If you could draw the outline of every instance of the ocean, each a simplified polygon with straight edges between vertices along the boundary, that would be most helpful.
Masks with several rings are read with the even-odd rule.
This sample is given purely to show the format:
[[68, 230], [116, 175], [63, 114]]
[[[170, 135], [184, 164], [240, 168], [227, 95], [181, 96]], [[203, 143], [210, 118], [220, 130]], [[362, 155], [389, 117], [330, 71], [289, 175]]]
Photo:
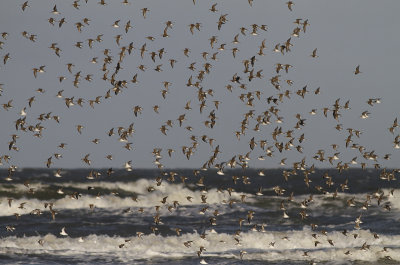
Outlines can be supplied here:
[[[215, 170], [199, 171], [184, 169], [166, 169], [164, 175], [158, 170], [116, 170], [110, 177], [104, 169], [93, 170], [75, 169], [61, 171], [61, 177], [55, 177], [53, 170], [37, 169], [17, 169], [10, 182], [3, 180], [0, 185], [0, 264], [233, 264], [400, 264], [400, 189], [398, 181], [382, 179], [379, 171], [371, 169], [351, 169], [341, 172], [331, 169], [317, 169], [309, 177], [309, 186], [305, 185], [303, 172], [299, 171], [286, 182], [283, 176], [283, 170], [251, 170], [226, 170], [224, 175], [218, 175]], [[6, 176], [8, 171], [2, 170], [0, 176]], [[65, 235], [59, 234], [64, 227]]]

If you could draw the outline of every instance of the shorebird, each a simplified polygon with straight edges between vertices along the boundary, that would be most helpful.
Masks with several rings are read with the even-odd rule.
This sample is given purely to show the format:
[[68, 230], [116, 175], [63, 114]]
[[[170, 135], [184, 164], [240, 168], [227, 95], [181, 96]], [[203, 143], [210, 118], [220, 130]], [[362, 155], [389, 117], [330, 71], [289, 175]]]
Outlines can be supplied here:
[[65, 228], [64, 226], [61, 230], [60, 235], [64, 236], [68, 236], [68, 235], [65, 230]]
[[295, 4], [291, 1], [286, 2], [287, 5], [289, 10], [292, 11], [292, 6]]
[[316, 53], [317, 53], [317, 48], [313, 50], [311, 55], [310, 56], [314, 58], [319, 57]]
[[146, 16], [149, 11], [149, 9], [147, 8], [143, 8], [141, 9], [142, 11], [143, 18], [146, 18]]
[[354, 73], [356, 75], [362, 73], [361, 71], [360, 73], [359, 67], [360, 69], [360, 65], [358, 65], [355, 70]]
[[21, 5], [22, 11], [26, 11], [25, 10], [28, 6], [29, 8], [28, 1], [25, 2]]

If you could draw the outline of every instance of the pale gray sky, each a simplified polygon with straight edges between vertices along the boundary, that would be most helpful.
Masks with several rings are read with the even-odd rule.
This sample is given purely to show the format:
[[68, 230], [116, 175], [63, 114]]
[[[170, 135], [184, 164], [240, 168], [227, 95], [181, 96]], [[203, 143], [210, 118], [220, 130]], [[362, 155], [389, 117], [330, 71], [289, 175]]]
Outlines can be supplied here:
[[[79, 11], [74, 8], [71, 1], [32, 0], [24, 12], [20, 9], [23, 1], [4, 0], [0, 4], [0, 31], [9, 33], [0, 50], [1, 59], [8, 53], [11, 58], [6, 65], [0, 64], [0, 83], [4, 85], [0, 103], [4, 104], [13, 99], [13, 108], [8, 111], [0, 108], [0, 155], [11, 155], [11, 164], [21, 167], [44, 167], [48, 157], [55, 153], [63, 154], [63, 158], [58, 160], [53, 157], [53, 168], [86, 167], [80, 159], [89, 152], [93, 167], [121, 167], [127, 160], [132, 160], [133, 167], [153, 168], [152, 148], [162, 148], [164, 167], [201, 167], [214, 150], [199, 139], [199, 145], [189, 162], [182, 153], [181, 146], [191, 146], [190, 136], [208, 135], [216, 140], [214, 147], [219, 144], [222, 152], [217, 162], [225, 161], [238, 154], [244, 154], [250, 151], [248, 144], [251, 138], [268, 140], [268, 147], [274, 144], [271, 134], [275, 126], [281, 126], [283, 131], [292, 130], [296, 122], [295, 114], [300, 113], [306, 120], [306, 127], [293, 133], [296, 138], [304, 132], [303, 155], [294, 149], [280, 153], [274, 148], [274, 156], [263, 161], [256, 158], [265, 153], [258, 146], [251, 154], [250, 167], [278, 167], [280, 159], [287, 157], [288, 166], [306, 156], [308, 166], [314, 163], [317, 167], [330, 167], [329, 162], [322, 163], [311, 158], [317, 150], [324, 149], [327, 157], [334, 153], [329, 144], [339, 144], [340, 161], [348, 162], [357, 155], [359, 163], [365, 161], [358, 151], [344, 148], [347, 135], [346, 127], [363, 131], [360, 138], [353, 137], [354, 142], [366, 147], [366, 151], [374, 151], [380, 158], [387, 153], [393, 154], [390, 161], [378, 159], [383, 166], [398, 167], [400, 149], [393, 149], [393, 141], [399, 130], [393, 136], [388, 130], [396, 117], [400, 117], [399, 99], [400, 39], [397, 33], [399, 1], [294, 1], [293, 12], [289, 11], [284, 1], [254, 1], [252, 8], [246, 0], [205, 1], [198, 0], [195, 6], [191, 1], [130, 1], [131, 5], [124, 5], [119, 1], [106, 0], [107, 6], [97, 5], [98, 0], [80, 1]], [[294, 92], [306, 85], [311, 92], [321, 86], [321, 95], [307, 94], [303, 100], [295, 94], [278, 105], [284, 123], [267, 125], [258, 132], [253, 131], [256, 121], [251, 119], [247, 133], [238, 141], [233, 133], [239, 129], [244, 113], [254, 109], [256, 117], [272, 106], [267, 104], [266, 98], [281, 93], [270, 84], [269, 79], [274, 76], [276, 63], [293, 65], [288, 74], [281, 71], [282, 92], [288, 89]], [[122, 93], [109, 99], [100, 98], [102, 103], [91, 109], [87, 100], [105, 95], [111, 84], [102, 80], [103, 49], [109, 48], [114, 60], [109, 66], [110, 71], [115, 67], [120, 49], [113, 38], [118, 34], [122, 34], [121, 47], [133, 42], [136, 48], [132, 55], [126, 55], [117, 78], [131, 80], [134, 74], [138, 74], [138, 84], [129, 83]], [[214, 96], [208, 96], [206, 109], [200, 114], [196, 88], [185, 86], [191, 74], [194, 80], [205, 62], [201, 55], [206, 50], [210, 55], [218, 51], [218, 61], [206, 60], [213, 66], [201, 85], [205, 90], [213, 88]], [[30, 132], [15, 131], [15, 121], [31, 96], [37, 96], [31, 108], [27, 107], [27, 124], [37, 124], [39, 114], [50, 112], [61, 117], [60, 125], [52, 120], [41, 122], [45, 128], [42, 139], [37, 138]], [[298, 38], [292, 36], [292, 51], [284, 55], [273, 52], [274, 46], [287, 40], [296, 26], [293, 22], [298, 18], [308, 19], [310, 26]], [[247, 82], [242, 61], [255, 55], [264, 38], [266, 42], [265, 56], [257, 56], [255, 71], [263, 70], [264, 78]], [[135, 134], [131, 139], [133, 151], [123, 149], [116, 136], [109, 137], [105, 134], [113, 127], [127, 126], [134, 122]], [[351, 110], [342, 110], [340, 122], [345, 130], [339, 132], [334, 129], [337, 123], [330, 114], [326, 119], [321, 112], [323, 107], [331, 108], [338, 97], [342, 105], [349, 99]], [[85, 98], [84, 107], [74, 106], [68, 109], [63, 100], [54, 96], [63, 88], [65, 97]], [[239, 100], [240, 93], [262, 91], [261, 101], [256, 99], [254, 107], [247, 106]], [[220, 108], [216, 110], [217, 122], [213, 129], [206, 128], [203, 123], [214, 108], [212, 100], [221, 100]], [[248, 88], [244, 90], [235, 85], [232, 93], [225, 88], [235, 72], [242, 77]], [[74, 63], [73, 74], [81, 70], [82, 77], [78, 88], [73, 86], [73, 76], [67, 70], [66, 63]], [[152, 63], [149, 52], [165, 48], [166, 55]], [[252, 24], [268, 25], [268, 32], [258, 30], [258, 36], [250, 35]], [[8, 143], [15, 132], [20, 138], [15, 142], [20, 151], [8, 151]], [[173, 120], [174, 124], [165, 137], [158, 129], [168, 120]], [[94, 44], [93, 50], [88, 47], [87, 39], [95, 37], [103, 33], [103, 42]], [[165, 100], [161, 97], [162, 81], [168, 81], [172, 83]], [[48, 24], [50, 16], [58, 21], [65, 16], [66, 23], [61, 28]], [[74, 25], [85, 17], [91, 20], [79, 33]], [[173, 28], [168, 30], [169, 38], [161, 37], [167, 20], [174, 22]], [[31, 42], [20, 34], [24, 31], [37, 35], [37, 42]], [[228, 13], [226, 22], [218, 32], [217, 25], [218, 17]], [[46, 65], [45, 72], [34, 78], [32, 68]], [[201, 30], [190, 33], [188, 24], [201, 22]], [[369, 98], [382, 98], [382, 103], [371, 107], [366, 103]], [[62, 51], [59, 59], [49, 47], [55, 42]], [[136, 104], [143, 108], [142, 114], [135, 118], [132, 109]], [[187, 119], [181, 129], [176, 119], [185, 112]], [[211, 35], [218, 38], [216, 46], [212, 50], [208, 42]], [[139, 49], [145, 42], [148, 50], [142, 60]], [[86, 126], [80, 136], [75, 129], [77, 123]], [[126, 34], [123, 28], [129, 19], [133, 28]], [[364, 120], [359, 117], [363, 111], [370, 111], [370, 117]], [[177, 59], [176, 68], [170, 69], [169, 58]], [[144, 6], [150, 10], [145, 20], [141, 14]], [[56, 147], [61, 141], [68, 144], [64, 151]], [[83, 78], [88, 74], [93, 74], [93, 81], [89, 83]], [[193, 110], [189, 111], [183, 108], [190, 99]], [[171, 147], [176, 151], [170, 159], [166, 151]], [[182, 54], [185, 48], [191, 49], [189, 59]], [[319, 58], [313, 58], [309, 55], [316, 47]], [[160, 105], [160, 114], [153, 113], [153, 105]], [[234, 59], [231, 50], [234, 46], [240, 50]], [[239, 33], [242, 26], [248, 29], [246, 37]], [[51, 14], [55, 3], [61, 15]], [[294, 81], [292, 88], [283, 82], [288, 78]], [[353, 71], [358, 64], [362, 73], [356, 76]], [[192, 62], [196, 62], [194, 73], [187, 68]], [[83, 49], [73, 46], [78, 40], [83, 42]], [[232, 44], [233, 38], [238, 33], [240, 43]], [[226, 43], [224, 52], [217, 50], [221, 43]], [[120, 28], [111, 27], [116, 20], [120, 20]], [[162, 63], [162, 73], [152, 70]], [[93, 57], [98, 57], [99, 64], [89, 63]], [[144, 73], [137, 68], [142, 63], [147, 69]], [[110, 153], [115, 158], [111, 162], [104, 157]], [[43, 95], [34, 91], [41, 87], [46, 91]], [[97, 146], [90, 141], [99, 137], [100, 142]], [[208, 11], [217, 2], [216, 13]], [[59, 84], [57, 76], [68, 78]], [[317, 109], [317, 115], [310, 116], [311, 109]], [[193, 126], [193, 132], [186, 131], [185, 126]], [[155, 41], [147, 40], [146, 36], [153, 36]], [[278, 140], [287, 142], [287, 138], [281, 136]]]

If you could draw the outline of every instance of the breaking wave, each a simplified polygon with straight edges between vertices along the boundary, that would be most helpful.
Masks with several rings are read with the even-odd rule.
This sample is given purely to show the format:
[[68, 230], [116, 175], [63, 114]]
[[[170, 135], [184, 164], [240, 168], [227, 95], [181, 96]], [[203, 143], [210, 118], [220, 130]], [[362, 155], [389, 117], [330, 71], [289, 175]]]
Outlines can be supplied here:
[[[278, 232], [274, 231], [258, 232], [248, 232], [233, 236], [228, 234], [211, 231], [206, 231], [206, 238], [202, 239], [199, 234], [195, 233], [184, 234], [180, 236], [170, 236], [164, 237], [152, 234], [129, 238], [119, 237], [112, 237], [104, 235], [91, 235], [81, 238], [61, 237], [50, 234], [43, 236], [23, 237], [7, 236], [0, 241], [0, 252], [28, 255], [46, 254], [75, 258], [81, 256], [89, 263], [94, 257], [108, 259], [112, 258], [124, 262], [131, 262], [137, 260], [160, 258], [167, 259], [179, 259], [193, 257], [201, 247], [205, 248], [200, 255], [206, 262], [216, 258], [270, 261], [290, 260], [303, 261], [356, 261], [372, 262], [384, 259], [396, 261], [400, 261], [400, 235], [381, 235], [377, 237], [368, 230], [359, 230], [349, 231], [347, 235], [334, 231], [325, 235], [319, 234], [311, 237], [312, 231], [305, 229], [301, 231], [290, 231]], [[359, 235], [355, 239], [354, 234]]]

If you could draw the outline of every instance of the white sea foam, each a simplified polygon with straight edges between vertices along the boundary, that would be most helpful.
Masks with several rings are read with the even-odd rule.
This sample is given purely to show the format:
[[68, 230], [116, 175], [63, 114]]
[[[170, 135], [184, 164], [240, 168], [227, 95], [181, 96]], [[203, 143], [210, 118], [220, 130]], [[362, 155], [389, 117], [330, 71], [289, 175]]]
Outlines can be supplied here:
[[[68, 195], [61, 199], [53, 199], [44, 201], [36, 199], [28, 199], [26, 198], [16, 199], [11, 202], [11, 208], [8, 204], [8, 198], [4, 197], [0, 198], [0, 216], [13, 215], [14, 213], [25, 214], [29, 213], [35, 209], [39, 209], [44, 210], [44, 202], [53, 203], [53, 208], [57, 210], [66, 209], [81, 209], [88, 208], [92, 203], [96, 208], [111, 209], [119, 209], [131, 207], [153, 207], [156, 205], [162, 205], [161, 200], [167, 196], [166, 205], [173, 205], [173, 201], [178, 201], [180, 206], [195, 205], [203, 205], [202, 196], [203, 194], [206, 198], [207, 205], [219, 204], [231, 200], [239, 201], [243, 193], [232, 192], [230, 197], [227, 191], [221, 193], [216, 189], [211, 189], [206, 193], [199, 191], [193, 191], [189, 189], [182, 184], [172, 184], [164, 182], [159, 186], [154, 185], [154, 181], [143, 179], [137, 180], [139, 181], [126, 183], [122, 182], [114, 182], [70, 183], [64, 183], [62, 187], [69, 187], [85, 189], [89, 186], [96, 188], [104, 188], [112, 190], [123, 190], [137, 194], [137, 200], [135, 201], [130, 197], [122, 197], [111, 195], [100, 195], [99, 197], [82, 194], [77, 200]], [[150, 192], [146, 189], [152, 185], [156, 191]], [[248, 199], [245, 200], [249, 202], [255, 201], [250, 198], [253, 195], [247, 194]], [[17, 186], [16, 189], [28, 189], [25, 187], [21, 187]], [[48, 188], [41, 184], [40, 189]], [[23, 208], [19, 208], [21, 203], [24, 203]], [[190, 202], [186, 197], [191, 197]], [[40, 188], [35, 187], [36, 191]]]
[[[248, 232], [236, 237], [240, 243], [235, 240], [233, 236], [223, 233], [208, 233], [205, 239], [200, 238], [199, 234], [195, 233], [164, 237], [152, 234], [134, 238], [111, 237], [103, 235], [90, 235], [83, 238], [83, 242], [79, 242], [79, 238], [60, 238], [50, 234], [42, 237], [37, 236], [20, 238], [12, 236], [3, 238], [0, 242], [0, 252], [5, 253], [11, 251], [15, 254], [49, 254], [79, 257], [79, 256], [114, 257], [122, 261], [131, 262], [138, 259], [165, 258], [180, 258], [197, 256], [197, 252], [202, 245], [206, 250], [201, 255], [206, 259], [212, 257], [240, 259], [240, 251], [247, 251], [242, 259], [275, 261], [280, 260], [337, 261], [356, 260], [372, 262], [385, 258], [390, 258], [396, 261], [400, 261], [400, 235], [381, 235], [377, 240], [369, 230], [360, 230], [349, 232], [348, 237], [339, 232], [332, 232], [325, 235], [319, 234], [316, 239], [311, 236], [312, 232], [308, 230], [302, 231], [270, 232]], [[184, 242], [192, 241], [190, 247], [185, 247]], [[356, 239], [351, 235], [355, 233], [359, 234]], [[321, 242], [315, 248], [315, 240]], [[332, 239], [333, 246], [327, 242]], [[303, 255], [306, 250], [308, 256]], [[42, 245], [37, 242], [41, 240]]]
[[[348, 193], [338, 192], [336, 197], [337, 198], [333, 199], [333, 194], [318, 194], [312, 196], [312, 201], [307, 203], [307, 209], [312, 212], [314, 217], [319, 216], [317, 215], [336, 214], [342, 212], [344, 208], [351, 209], [358, 209], [366, 202], [368, 197], [368, 205], [373, 206], [378, 206], [378, 198], [377, 194], [369, 193]], [[393, 190], [393, 194], [390, 193], [390, 190], [382, 189], [383, 195], [382, 200], [379, 205], [382, 211], [385, 204], [389, 204], [391, 208], [392, 213], [400, 213], [400, 189]], [[304, 195], [293, 196], [293, 201], [299, 204], [305, 200], [309, 200], [310, 195], [304, 194]], [[350, 200], [354, 202], [356, 206], [352, 207], [347, 204]]]
[[[78, 183], [68, 182], [59, 184], [59, 187], [81, 189], [86, 190], [88, 186], [94, 187], [96, 189], [120, 190], [131, 193], [137, 197], [137, 201], [133, 201], [131, 197], [122, 197], [111, 195], [104, 195], [97, 197], [84, 194], [77, 200], [72, 198], [68, 195], [61, 199], [42, 200], [22, 198], [13, 200], [10, 208], [8, 204], [8, 198], [4, 197], [0, 197], [0, 216], [14, 215], [14, 213], [25, 214], [29, 213], [35, 209], [39, 209], [44, 210], [44, 202], [53, 203], [56, 210], [69, 209], [83, 209], [88, 208], [92, 204], [97, 208], [104, 209], [117, 210], [130, 207], [153, 207], [156, 205], [162, 205], [161, 201], [165, 196], [167, 201], [165, 209], [175, 201], [178, 201], [180, 206], [197, 205], [203, 205], [201, 197], [204, 194], [207, 198], [207, 204], [214, 205], [229, 201], [230, 200], [240, 201], [241, 195], [246, 195], [246, 202], [255, 202], [259, 199], [264, 200], [275, 199], [280, 199], [275, 196], [257, 196], [250, 194], [232, 192], [230, 197], [227, 191], [221, 192], [216, 189], [211, 189], [206, 193], [191, 190], [180, 183], [176, 184], [164, 181], [160, 186], [155, 185], [154, 180], [142, 179], [132, 182], [112, 182], [98, 181], [85, 183], [79, 182]], [[347, 200], [354, 197], [356, 201], [360, 203], [365, 201], [368, 194], [361, 194], [339, 193], [336, 200], [326, 200], [333, 195], [313, 195], [313, 202], [308, 205], [309, 210], [316, 216], [320, 214], [328, 214], [333, 213], [335, 209], [341, 211], [344, 204], [343, 200]], [[384, 202], [389, 202], [392, 208], [392, 212], [400, 212], [400, 189], [395, 189], [393, 195], [389, 195], [389, 190], [382, 190], [386, 196]], [[17, 184], [12, 187], [0, 185], [2, 190], [26, 193], [28, 188], [22, 184]], [[50, 186], [38, 183], [30, 185], [36, 192], [49, 189]], [[298, 203], [309, 198], [309, 195], [300, 195], [294, 197], [294, 201]], [[147, 190], [150, 186], [154, 187], [156, 191], [150, 192]], [[19, 208], [20, 204], [26, 202], [23, 209]], [[192, 198], [190, 202], [187, 198], [188, 195]], [[325, 207], [327, 204], [331, 205], [329, 209]], [[279, 205], [277, 202], [275, 209], [278, 209]], [[287, 207], [292, 207], [289, 203]]]

